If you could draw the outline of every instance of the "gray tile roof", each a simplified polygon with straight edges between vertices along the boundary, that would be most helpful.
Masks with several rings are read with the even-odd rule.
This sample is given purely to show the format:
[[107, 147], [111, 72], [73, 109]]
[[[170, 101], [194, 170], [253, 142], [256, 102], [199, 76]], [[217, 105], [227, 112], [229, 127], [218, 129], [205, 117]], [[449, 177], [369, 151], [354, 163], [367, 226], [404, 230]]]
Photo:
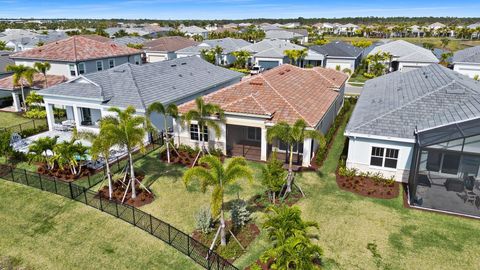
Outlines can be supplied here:
[[346, 57], [357, 58], [360, 54], [361, 56], [362, 51], [361, 49], [354, 46], [341, 41], [333, 41], [331, 42], [321, 46], [315, 45], [309, 48], [320, 53], [332, 57]]
[[194, 26], [185, 26], [180, 28], [180, 31], [184, 33], [199, 34], [200, 34], [208, 32], [206, 29], [193, 25]]
[[275, 38], [276, 39], [288, 39], [288, 40], [296, 38], [300, 38], [304, 37], [304, 35], [290, 31], [278, 29], [279, 30], [269, 30], [265, 31], [266, 36], [265, 37], [269, 39]]
[[134, 44], [143, 44], [148, 40], [142, 37], [128, 36], [124, 36], [126, 37], [122, 37], [113, 39], [113, 42], [117, 44], [123, 45]]
[[14, 64], [14, 61], [11, 59], [10, 59], [9, 55], [13, 53], [9, 51], [0, 51], [0, 74], [4, 74], [7, 73], [6, 70], [5, 70], [8, 65], [13, 64]]
[[395, 40], [379, 46], [375, 47], [369, 54], [370, 55], [374, 54], [378, 52], [387, 52], [396, 57], [398, 61], [418, 62], [433, 63], [438, 63], [439, 61], [431, 51], [403, 40]]
[[124, 64], [108, 70], [89, 74], [62, 84], [40, 91], [40, 94], [48, 96], [61, 96], [94, 99], [103, 101], [102, 103], [110, 106], [125, 107], [132, 105], [138, 109], [144, 109], [154, 102], [160, 102], [166, 104], [190, 97], [198, 93], [223, 84], [236, 82], [242, 77], [241, 73], [215, 66], [195, 56], [141, 65]]
[[224, 39], [219, 39], [205, 40], [199, 44], [194, 46], [187, 47], [176, 51], [176, 53], [183, 54], [196, 55], [200, 54], [201, 50], [206, 49], [210, 49], [219, 46], [223, 48], [223, 54], [228, 54], [232, 52], [237, 51], [241, 49], [246, 46], [250, 45], [252, 44], [242, 39], [226, 38], [222, 38]]
[[474, 46], [476, 47], [467, 48], [463, 50], [458, 51], [454, 53], [452, 60], [453, 63], [457, 62], [472, 63], [480, 63], [480, 46]]
[[279, 55], [284, 55], [284, 50], [301, 50], [305, 49], [305, 47], [288, 42], [283, 40], [275, 39], [265, 39], [261, 41], [241, 48], [250, 52], [255, 56], [272, 57], [276, 57]]
[[367, 81], [346, 129], [346, 134], [350, 133], [391, 137], [407, 139], [414, 139], [414, 131], [416, 127], [419, 131], [466, 120], [480, 117], [480, 82], [471, 79], [452, 70], [437, 64], [433, 64], [425, 67], [407, 72], [395, 72]]

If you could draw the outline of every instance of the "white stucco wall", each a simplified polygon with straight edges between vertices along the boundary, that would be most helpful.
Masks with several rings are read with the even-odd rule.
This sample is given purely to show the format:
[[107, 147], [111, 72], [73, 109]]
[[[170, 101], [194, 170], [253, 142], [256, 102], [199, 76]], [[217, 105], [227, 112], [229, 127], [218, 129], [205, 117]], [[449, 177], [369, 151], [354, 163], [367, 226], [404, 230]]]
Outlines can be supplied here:
[[409, 71], [420, 68], [426, 66], [430, 65], [433, 63], [417, 62], [399, 62], [398, 70], [404, 72]]
[[477, 75], [480, 76], [480, 63], [455, 63], [454, 66], [453, 70], [458, 72], [471, 78], [473, 78]]
[[[408, 177], [412, 159], [413, 149], [413, 143], [401, 142], [368, 138], [349, 136], [349, 140], [348, 155], [346, 163], [348, 168], [355, 168], [362, 172], [381, 172], [386, 178], [394, 176], [396, 181], [401, 182], [408, 182]], [[395, 149], [399, 150], [397, 165], [397, 169], [374, 166], [370, 165], [372, 147], [378, 147]]]
[[355, 69], [355, 60], [351, 59], [346, 59], [330, 58], [327, 56], [325, 67], [327, 68], [336, 69], [337, 66], [340, 66], [340, 71], [341, 71], [347, 68], [351, 70], [353, 72]]
[[151, 62], [150, 63], [168, 60], [174, 59], [176, 58], [176, 54], [173, 52], [168, 53], [166, 52], [145, 52], [146, 56], [147, 62]]

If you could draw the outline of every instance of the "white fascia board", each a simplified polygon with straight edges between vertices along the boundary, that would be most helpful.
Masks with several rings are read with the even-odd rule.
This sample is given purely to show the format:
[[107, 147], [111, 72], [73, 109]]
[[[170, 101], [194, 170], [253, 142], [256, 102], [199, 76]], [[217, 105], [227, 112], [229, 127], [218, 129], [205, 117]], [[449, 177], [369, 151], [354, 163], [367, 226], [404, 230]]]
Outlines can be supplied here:
[[345, 131], [344, 134], [344, 136], [351, 137], [358, 137], [365, 138], [382, 140], [387, 141], [392, 141], [399, 142], [410, 143], [414, 144], [416, 142], [415, 139], [411, 139], [394, 137], [384, 136], [376, 135], [364, 134], [352, 132]]

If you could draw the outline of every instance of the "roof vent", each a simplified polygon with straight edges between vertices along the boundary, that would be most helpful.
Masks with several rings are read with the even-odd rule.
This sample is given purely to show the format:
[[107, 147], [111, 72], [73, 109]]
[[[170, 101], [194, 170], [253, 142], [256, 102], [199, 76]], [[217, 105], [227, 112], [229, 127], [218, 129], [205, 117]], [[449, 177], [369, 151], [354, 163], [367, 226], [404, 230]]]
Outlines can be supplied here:
[[289, 69], [284, 70], [287, 72], [288, 72], [292, 71]]
[[186, 65], [188, 63], [184, 62], [182, 63], [180, 64], [182, 65]]
[[284, 75], [286, 73], [282, 71], [283, 72], [279, 72], [279, 75]]
[[177, 65], [176, 64], [172, 64], [171, 67], [176, 67]]
[[183, 77], [183, 75], [181, 74], [177, 75], [180, 77]]
[[256, 81], [258, 82], [252, 81], [248, 84], [253, 85], [262, 86], [263, 84], [263, 82], [260, 82]]

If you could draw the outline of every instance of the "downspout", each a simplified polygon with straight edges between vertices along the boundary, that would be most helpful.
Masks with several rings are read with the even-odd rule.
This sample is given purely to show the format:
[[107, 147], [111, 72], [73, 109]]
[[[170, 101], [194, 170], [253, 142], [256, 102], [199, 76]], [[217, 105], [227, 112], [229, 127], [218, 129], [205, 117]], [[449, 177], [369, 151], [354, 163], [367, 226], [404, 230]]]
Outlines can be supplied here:
[[417, 127], [415, 127], [414, 134], [415, 138], [415, 142], [413, 150], [413, 154], [411, 163], [409, 176], [407, 188], [407, 195], [408, 204], [411, 205], [415, 204], [417, 201], [416, 194], [417, 178], [417, 174], [420, 156], [421, 146], [420, 148], [418, 137], [418, 131]]

